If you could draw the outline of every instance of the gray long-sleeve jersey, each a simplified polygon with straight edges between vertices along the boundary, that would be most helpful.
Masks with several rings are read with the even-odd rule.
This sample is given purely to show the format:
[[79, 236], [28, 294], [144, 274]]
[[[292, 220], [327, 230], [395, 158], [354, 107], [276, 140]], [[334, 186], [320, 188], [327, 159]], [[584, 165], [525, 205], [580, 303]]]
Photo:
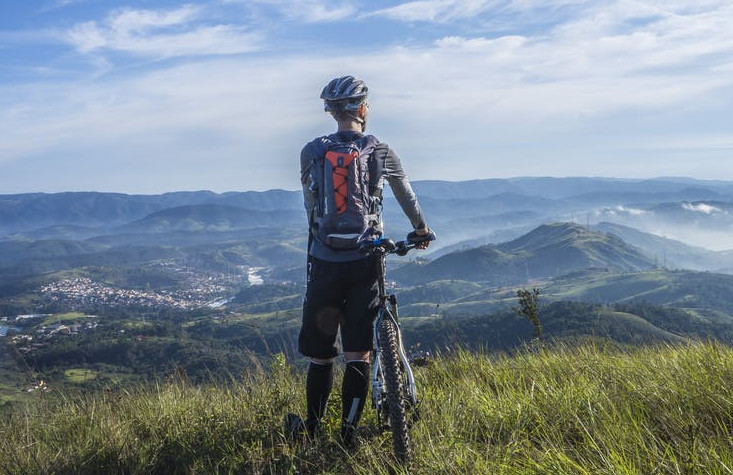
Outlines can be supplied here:
[[[374, 151], [374, 159], [382, 162], [383, 164], [378, 182], [379, 189], [383, 188], [385, 178], [395, 197], [414, 229], [426, 228], [426, 222], [415, 194], [403, 169], [400, 159], [392, 149], [385, 143], [378, 143]], [[317, 139], [305, 145], [301, 152], [301, 181], [303, 188], [305, 208], [310, 225], [318, 198], [316, 194], [311, 188], [311, 168], [321, 148], [316, 143], [321, 139]], [[317, 239], [310, 239], [309, 253], [314, 257], [328, 261], [344, 262], [364, 258], [357, 250], [334, 250], [322, 243]], [[346, 131], [329, 136], [338, 141], [350, 141], [364, 136], [357, 132]]]

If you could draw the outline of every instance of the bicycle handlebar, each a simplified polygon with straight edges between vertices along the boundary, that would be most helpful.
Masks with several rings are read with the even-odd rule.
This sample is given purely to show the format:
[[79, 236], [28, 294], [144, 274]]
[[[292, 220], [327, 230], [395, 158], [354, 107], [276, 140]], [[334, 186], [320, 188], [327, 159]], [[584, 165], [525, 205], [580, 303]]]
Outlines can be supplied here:
[[423, 242], [435, 241], [436, 237], [435, 233], [430, 229], [427, 235], [419, 236], [413, 233], [409, 234], [407, 239], [396, 242], [389, 238], [379, 237], [375, 239], [365, 240], [358, 246], [361, 253], [366, 255], [378, 250], [386, 254], [395, 254], [403, 256]]

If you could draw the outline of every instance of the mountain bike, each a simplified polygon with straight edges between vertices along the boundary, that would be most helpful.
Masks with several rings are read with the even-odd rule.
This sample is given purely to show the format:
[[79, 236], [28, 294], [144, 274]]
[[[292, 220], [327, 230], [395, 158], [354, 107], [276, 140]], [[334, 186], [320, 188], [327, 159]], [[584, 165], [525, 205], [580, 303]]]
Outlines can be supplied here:
[[435, 240], [435, 234], [431, 231], [428, 235], [395, 243], [394, 240], [382, 238], [366, 241], [361, 245], [362, 252], [368, 255], [378, 255], [381, 259], [381, 270], [379, 278], [379, 304], [377, 316], [374, 323], [374, 347], [372, 351], [372, 406], [376, 410], [380, 429], [392, 431], [393, 448], [396, 458], [404, 462], [409, 461], [412, 455], [412, 445], [409, 433], [410, 425], [419, 419], [419, 403], [415, 381], [408, 357], [404, 347], [398, 312], [397, 299], [393, 293], [387, 293], [385, 284], [386, 254], [395, 254], [403, 256], [423, 242]]

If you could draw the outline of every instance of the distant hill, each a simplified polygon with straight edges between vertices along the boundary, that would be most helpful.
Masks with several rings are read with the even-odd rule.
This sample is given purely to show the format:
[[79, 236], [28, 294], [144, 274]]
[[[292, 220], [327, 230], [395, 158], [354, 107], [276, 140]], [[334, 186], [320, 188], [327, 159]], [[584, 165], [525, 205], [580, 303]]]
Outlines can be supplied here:
[[721, 190], [711, 189], [703, 187], [694, 187], [656, 191], [643, 189], [636, 187], [623, 187], [611, 190], [593, 191], [569, 197], [568, 201], [587, 206], [588, 204], [602, 206], [610, 203], [627, 204], [638, 206], [653, 205], [664, 202], [711, 200], [719, 200], [725, 197]]
[[483, 179], [455, 182], [432, 180], [414, 182], [414, 187], [418, 193], [448, 199], [477, 199], [503, 193], [515, 193], [534, 196], [541, 196], [553, 199], [564, 199], [573, 197], [606, 194], [614, 195], [640, 193], [673, 196], [678, 193], [689, 194], [691, 189], [706, 190], [708, 196], [733, 196], [733, 183], [725, 181], [705, 181], [683, 178], [632, 179], [588, 177], [520, 177], [504, 179]]
[[730, 291], [733, 286], [733, 276], [708, 272], [684, 271], [672, 271], [661, 269], [638, 272], [618, 272], [598, 268], [583, 270], [545, 280], [519, 283], [501, 288], [490, 284], [457, 280], [442, 280], [412, 287], [400, 287], [397, 292], [402, 305], [401, 312], [405, 316], [441, 315], [456, 318], [484, 315], [508, 309], [516, 304], [516, 290], [532, 286], [541, 290], [541, 302], [568, 301], [590, 303], [597, 305], [651, 305], [665, 309], [676, 309], [686, 311], [685, 322], [677, 329], [683, 333], [691, 333], [697, 328], [708, 328], [713, 334], [716, 327], [733, 335], [733, 295]]
[[558, 275], [558, 268], [573, 268], [606, 267], [624, 271], [648, 269], [653, 265], [646, 256], [614, 235], [596, 232], [574, 223], [555, 223], [541, 226], [521, 237], [497, 246], [500, 250], [527, 258], [531, 257], [530, 276]]
[[643, 232], [631, 227], [609, 222], [602, 222], [591, 227], [596, 231], [617, 235], [626, 242], [640, 249], [646, 254], [654, 259], [660, 266], [673, 269], [707, 270], [730, 273], [733, 268], [733, 252], [719, 251], [713, 251], [700, 247], [688, 245], [680, 241], [659, 236], [649, 233]]
[[118, 226], [142, 219], [150, 214], [172, 208], [197, 205], [222, 205], [262, 211], [302, 210], [302, 192], [279, 190], [270, 190], [263, 192], [233, 192], [219, 194], [207, 191], [165, 193], [160, 195], [130, 195], [119, 193], [86, 192], [44, 193], [37, 193], [10, 195], [0, 195], [0, 236], [60, 225], [69, 226], [100, 227], [99, 228]]
[[21, 241], [44, 240], [81, 240], [105, 234], [108, 230], [103, 227], [92, 227], [76, 225], [66, 225], [60, 224], [46, 227], [31, 229], [9, 234], [4, 240], [1, 236], [0, 241]]
[[[392, 259], [388, 277], [408, 286], [455, 279], [484, 286], [514, 286], [593, 268], [631, 272], [658, 267], [733, 273], [733, 252], [707, 250], [689, 243], [710, 243], [718, 249], [733, 249], [733, 182], [706, 181], [677, 178], [638, 180], [583, 177], [558, 178], [532, 177], [455, 182], [439, 181], [417, 181], [413, 183], [429, 223], [438, 234], [438, 241], [426, 252], [413, 253], [406, 259]], [[218, 193], [207, 191], [178, 192], [155, 195], [85, 192], [0, 195], [0, 284], [11, 284], [17, 277], [87, 267], [129, 266], [127, 273], [169, 259], [201, 271], [227, 272], [238, 266], [264, 268], [257, 273], [268, 283], [302, 282], [307, 229], [301, 191], [273, 190]], [[388, 236], [400, 239], [411, 227], [387, 186], [385, 194], [385, 223]]]
[[189, 205], [165, 209], [151, 214], [142, 219], [117, 228], [118, 232], [152, 232], [156, 233], [178, 231], [209, 231], [220, 232], [244, 229], [268, 227], [290, 227], [305, 224], [304, 212], [291, 210], [266, 211], [246, 209], [228, 205], [210, 204], [199, 205]]
[[101, 252], [107, 248], [105, 246], [84, 242], [69, 240], [40, 240], [36, 241], [14, 241], [0, 242], [0, 268], [12, 266], [24, 261], [31, 260], [38, 260], [69, 257], [70, 256], [89, 255]]
[[630, 273], [579, 272], [554, 279], [543, 289], [547, 298], [602, 303], [633, 303], [646, 302], [650, 304], [694, 310], [701, 318], [716, 320], [722, 318], [729, 323], [733, 323], [733, 297], [730, 291], [733, 287], [733, 275], [706, 272], [653, 270], [648, 272]]
[[448, 254], [426, 264], [412, 264], [401, 267], [390, 275], [399, 281], [410, 283], [423, 283], [436, 280], [455, 279], [489, 283], [495, 285], [514, 285], [532, 279], [541, 279], [565, 274], [585, 268], [609, 268], [621, 271], [637, 271], [653, 268], [654, 262], [635, 248], [613, 235], [593, 231], [573, 223], [557, 223], [540, 226], [528, 233], [512, 241], [497, 245], [489, 245]]
[[[162, 209], [177, 201], [170, 195], [150, 196], [115, 193], [81, 192], [66, 192], [53, 194], [37, 193], [0, 196], [0, 230], [6, 234], [57, 225], [68, 225], [97, 227], [122, 224]], [[187, 194], [192, 199], [204, 199], [202, 194]]]
[[[626, 344], [636, 344], [670, 342], [679, 342], [685, 339], [681, 335], [705, 338], [708, 333], [719, 328], [713, 325], [698, 325], [685, 311], [649, 306], [618, 306], [612, 307], [586, 302], [560, 302], [543, 303], [539, 314], [544, 337], [570, 341], [574, 338], [587, 338], [592, 336]], [[430, 318], [403, 319], [407, 345], [420, 342], [423, 347], [436, 347], [456, 345], [472, 348], [513, 349], [533, 339], [533, 328], [529, 321], [509, 310], [481, 314], [453, 316], [437, 316]], [[720, 337], [727, 340], [733, 333], [733, 325], [726, 325]]]
[[[453, 182], [432, 180], [412, 182], [428, 220], [441, 237], [433, 249], [471, 241], [477, 243], [495, 242], [494, 237], [512, 238], [544, 223], [570, 221], [592, 224], [602, 221], [630, 226], [646, 232], [667, 236], [689, 244], [721, 250], [733, 248], [733, 182], [695, 180], [682, 178], [660, 178], [645, 180], [583, 177], [525, 177], [521, 178], [476, 180]], [[78, 240], [124, 233], [159, 233], [177, 231], [200, 231], [213, 232], [249, 229], [249, 225], [257, 221], [266, 226], [295, 226], [304, 231], [303, 197], [300, 189], [216, 193], [209, 191], [174, 192], [157, 195], [134, 195], [94, 192], [32, 193], [0, 196], [0, 240], [49, 239]], [[409, 223], [386, 186], [384, 213], [389, 232], [400, 234], [409, 230]], [[212, 211], [214, 220], [184, 209], [199, 206], [220, 206], [252, 211], [252, 217], [236, 216], [234, 210], [225, 217], [223, 209]]]

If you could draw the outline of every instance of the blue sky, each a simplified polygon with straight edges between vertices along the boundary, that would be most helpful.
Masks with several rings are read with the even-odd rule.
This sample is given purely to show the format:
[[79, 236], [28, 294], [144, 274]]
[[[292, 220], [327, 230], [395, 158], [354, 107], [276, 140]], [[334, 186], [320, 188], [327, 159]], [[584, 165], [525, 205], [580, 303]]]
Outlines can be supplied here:
[[363, 78], [371, 89], [369, 130], [394, 147], [412, 179], [456, 180], [522, 176], [598, 176], [636, 178], [672, 176], [733, 180], [733, 4], [728, 0], [423, 0], [419, 1], [315, 0], [206, 0], [189, 3], [171, 0], [4, 0], [0, 8], [0, 193], [75, 191], [84, 190], [141, 193], [208, 189], [216, 192], [299, 187], [298, 154], [304, 142], [335, 127], [317, 99], [323, 85], [334, 76], [350, 74]]

